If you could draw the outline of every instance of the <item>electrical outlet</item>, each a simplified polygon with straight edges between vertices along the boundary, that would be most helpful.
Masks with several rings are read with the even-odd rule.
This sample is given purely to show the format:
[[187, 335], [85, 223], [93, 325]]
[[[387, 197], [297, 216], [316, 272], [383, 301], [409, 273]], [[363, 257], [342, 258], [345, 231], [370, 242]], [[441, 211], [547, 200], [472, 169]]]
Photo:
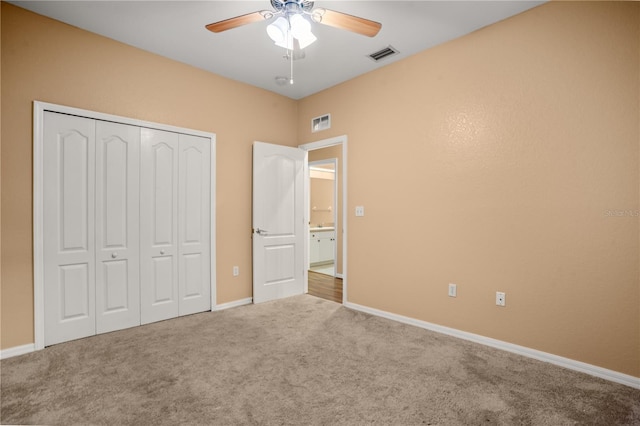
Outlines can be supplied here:
[[359, 217], [365, 216], [364, 215], [364, 206], [356, 206], [355, 211], [355, 215]]
[[448, 287], [448, 296], [451, 297], [456, 297], [457, 295], [457, 285], [452, 283], [450, 283]]
[[233, 266], [233, 276], [238, 276], [239, 274], [239, 267], [237, 266]]
[[504, 292], [496, 292], [496, 305], [499, 306], [506, 306], [506, 296]]

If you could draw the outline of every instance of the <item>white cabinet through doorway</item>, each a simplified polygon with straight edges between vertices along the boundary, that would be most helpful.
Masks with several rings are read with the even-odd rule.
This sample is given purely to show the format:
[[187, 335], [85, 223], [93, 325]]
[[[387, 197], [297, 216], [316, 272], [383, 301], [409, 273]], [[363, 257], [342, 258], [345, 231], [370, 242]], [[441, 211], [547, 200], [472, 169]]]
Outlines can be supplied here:
[[333, 262], [334, 261], [335, 245], [335, 230], [324, 230], [322, 231], [315, 231], [310, 234], [309, 246], [310, 250], [310, 264], [314, 265]]

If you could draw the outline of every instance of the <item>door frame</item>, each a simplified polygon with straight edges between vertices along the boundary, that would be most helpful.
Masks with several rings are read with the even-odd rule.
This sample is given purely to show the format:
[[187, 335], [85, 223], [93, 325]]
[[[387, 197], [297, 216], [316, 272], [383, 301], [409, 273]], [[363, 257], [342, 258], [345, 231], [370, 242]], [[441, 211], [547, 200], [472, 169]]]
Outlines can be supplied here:
[[44, 259], [44, 247], [43, 243], [44, 229], [44, 194], [43, 189], [44, 185], [43, 176], [44, 154], [43, 150], [44, 136], [44, 115], [45, 111], [78, 116], [98, 120], [107, 121], [148, 128], [209, 138], [211, 142], [211, 156], [210, 237], [211, 305], [211, 311], [216, 308], [216, 211], [215, 207], [216, 195], [216, 168], [216, 134], [212, 133], [114, 115], [39, 101], [34, 101], [33, 108], [33, 271], [34, 289], [33, 293], [34, 307], [34, 349], [39, 350], [44, 348]]
[[[347, 225], [348, 220], [347, 191], [347, 147], [348, 139], [347, 135], [338, 136], [297, 146], [306, 151], [310, 151], [337, 145], [341, 145], [342, 149], [342, 158], [341, 165], [339, 164], [342, 182], [342, 256], [343, 304], [347, 303], [348, 290], [347, 255], [347, 242], [348, 238]], [[305, 239], [305, 247], [309, 247], [309, 222], [310, 218], [309, 205], [310, 188], [309, 187], [309, 167], [307, 162], [305, 165], [305, 195], [306, 213], [305, 222], [306, 226]], [[308, 293], [308, 268], [305, 268], [304, 277], [305, 293]]]

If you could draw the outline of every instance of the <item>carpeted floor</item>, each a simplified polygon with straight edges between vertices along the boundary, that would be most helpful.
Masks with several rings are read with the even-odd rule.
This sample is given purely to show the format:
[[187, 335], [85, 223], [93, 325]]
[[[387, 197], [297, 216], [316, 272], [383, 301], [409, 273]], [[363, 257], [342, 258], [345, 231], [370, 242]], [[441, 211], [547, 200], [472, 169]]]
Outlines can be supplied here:
[[640, 391], [537, 361], [344, 308], [339, 304], [306, 295], [258, 305], [250, 305], [219, 312], [199, 314], [57, 345], [38, 352], [1, 361], [1, 422], [7, 424], [80, 424], [139, 425], [321, 424], [466, 425], [492, 424], [569, 425], [640, 425]]

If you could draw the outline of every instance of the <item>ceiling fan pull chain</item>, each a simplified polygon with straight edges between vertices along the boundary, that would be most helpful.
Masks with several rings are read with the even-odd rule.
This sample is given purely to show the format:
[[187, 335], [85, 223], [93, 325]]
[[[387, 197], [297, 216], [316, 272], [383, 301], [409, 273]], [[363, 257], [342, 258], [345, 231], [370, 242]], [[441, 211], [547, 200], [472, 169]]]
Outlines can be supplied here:
[[288, 34], [287, 36], [288, 40], [291, 40], [291, 50], [287, 44], [287, 51], [290, 61], [290, 79], [289, 81], [290, 85], [294, 85], [293, 74], [293, 56], [294, 52], [293, 49], [294, 47], [293, 38], [291, 35], [291, 24], [288, 16], [289, 27], [288, 30]]
[[293, 75], [293, 51], [292, 49], [289, 53], [290, 61], [290, 85], [292, 85], [294, 84]]

